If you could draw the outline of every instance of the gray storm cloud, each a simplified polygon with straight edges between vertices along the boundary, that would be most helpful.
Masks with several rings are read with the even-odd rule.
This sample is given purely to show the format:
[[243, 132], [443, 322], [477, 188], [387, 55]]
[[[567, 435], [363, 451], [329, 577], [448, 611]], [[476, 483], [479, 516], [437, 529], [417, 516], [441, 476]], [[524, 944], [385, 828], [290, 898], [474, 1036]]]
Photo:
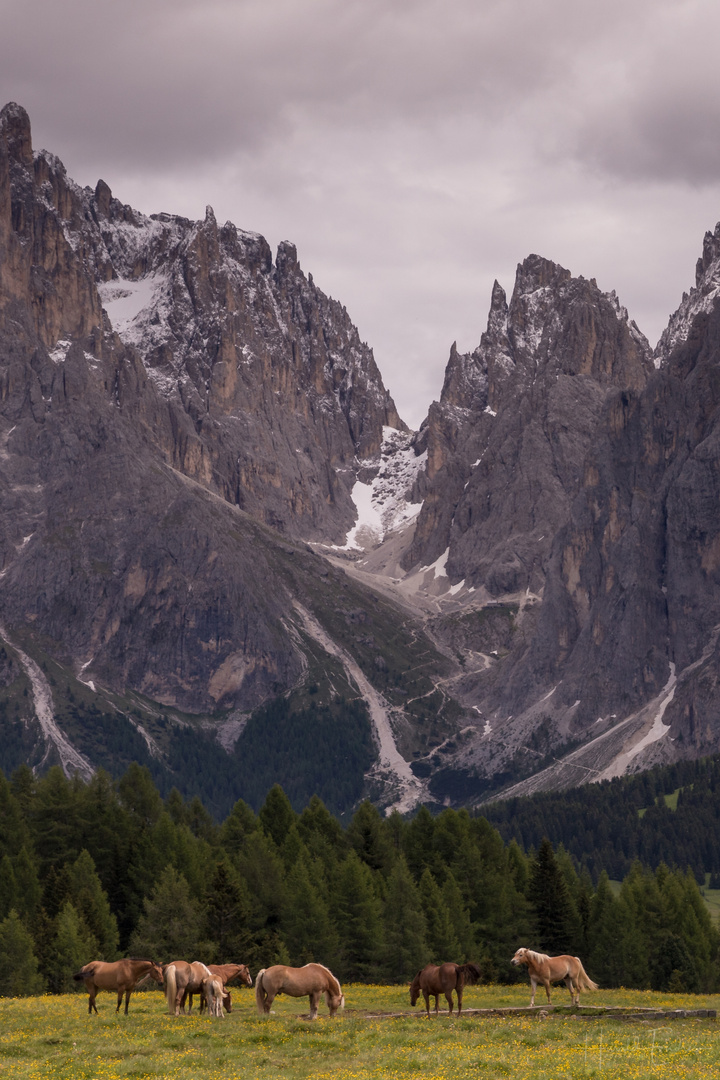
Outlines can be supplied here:
[[147, 212], [165, 210], [199, 217], [209, 201], [219, 217], [298, 245], [301, 262], [324, 289], [343, 301], [375, 353], [386, 380], [408, 422], [416, 425], [439, 392], [450, 343], [473, 349], [483, 331], [493, 278], [511, 288], [515, 264], [534, 250], [616, 290], [648, 336], [656, 337], [688, 284], [704, 231], [720, 217], [720, 152], [716, 141], [719, 77], [712, 55], [720, 18], [710, 0], [609, 0], [601, 5], [580, 0], [262, 0], [221, 0], [208, 7], [193, 0], [104, 3], [5, 0], [0, 39], [0, 98], [19, 101], [31, 114], [35, 145], [54, 150], [81, 184], [105, 178], [119, 197]]

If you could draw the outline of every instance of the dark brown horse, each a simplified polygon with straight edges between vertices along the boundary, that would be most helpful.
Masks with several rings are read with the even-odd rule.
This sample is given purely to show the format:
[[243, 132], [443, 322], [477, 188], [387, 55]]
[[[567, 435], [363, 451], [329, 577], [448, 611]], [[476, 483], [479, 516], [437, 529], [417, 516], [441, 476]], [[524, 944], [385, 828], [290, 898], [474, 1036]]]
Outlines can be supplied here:
[[87, 964], [72, 977], [77, 981], [83, 981], [89, 993], [88, 1013], [98, 1012], [95, 1003], [97, 990], [117, 990], [117, 1003], [116, 1012], [119, 1011], [124, 993], [125, 997], [124, 1014], [128, 1014], [129, 997], [138, 984], [146, 979], [151, 978], [162, 986], [163, 982], [163, 972], [159, 965], [150, 960], [129, 958], [114, 962], [97, 961]]
[[421, 991], [425, 1000], [427, 1016], [429, 1017], [429, 1000], [432, 995], [435, 999], [435, 1013], [438, 1014], [438, 1000], [441, 993], [445, 995], [449, 1005], [449, 1016], [453, 1011], [453, 1002], [452, 993], [456, 990], [458, 1003], [458, 1016], [462, 1015], [462, 1006], [463, 988], [465, 984], [473, 985], [477, 983], [481, 976], [480, 968], [472, 962], [461, 965], [453, 963], [446, 963], [439, 966], [429, 965], [417, 973], [410, 986], [410, 995], [411, 1005], [415, 1006]]

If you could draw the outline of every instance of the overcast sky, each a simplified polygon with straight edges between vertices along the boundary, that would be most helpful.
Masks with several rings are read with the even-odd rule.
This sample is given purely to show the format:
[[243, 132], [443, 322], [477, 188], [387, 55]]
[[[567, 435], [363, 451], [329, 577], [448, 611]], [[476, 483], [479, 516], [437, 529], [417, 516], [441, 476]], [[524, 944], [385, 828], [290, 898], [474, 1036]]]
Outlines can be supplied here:
[[417, 427], [440, 390], [450, 345], [472, 350], [485, 327], [493, 279], [511, 291], [517, 262], [535, 251], [615, 291], [653, 345], [693, 278], [704, 232], [720, 220], [720, 4], [712, 0], [247, 0], [0, 0], [0, 105], [14, 99], [30, 113], [34, 146], [54, 151], [81, 185], [106, 179], [116, 196], [146, 213], [168, 210], [198, 219], [211, 203], [218, 218], [264, 234], [274, 248], [284, 238], [296, 243], [302, 268], [325, 291], [346, 305], [407, 422]]

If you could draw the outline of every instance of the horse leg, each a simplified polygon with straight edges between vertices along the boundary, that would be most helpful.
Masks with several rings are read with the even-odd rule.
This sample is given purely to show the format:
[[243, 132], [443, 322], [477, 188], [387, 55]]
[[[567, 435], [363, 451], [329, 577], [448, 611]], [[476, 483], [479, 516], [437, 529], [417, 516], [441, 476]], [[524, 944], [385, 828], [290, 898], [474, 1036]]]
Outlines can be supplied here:
[[126, 1016], [128, 1013], [129, 1002], [132, 990], [133, 989], [129, 988], [125, 992], [125, 1005], [124, 1012]]
[[543, 980], [546, 992], [548, 1005], [551, 1004], [551, 984], [549, 979], [545, 979], [547, 980]]
[[89, 997], [88, 1012], [91, 1016], [93, 1009], [97, 1015], [98, 1013], [95, 1003], [95, 1000], [97, 989], [94, 984], [91, 983], [88, 987]]
[[266, 995], [264, 1005], [264, 1013], [269, 1014], [271, 1010], [271, 1006], [277, 993], [269, 991], [266, 991]]
[[452, 1015], [453, 1009], [453, 1003], [452, 990], [448, 990], [445, 994], [446, 999], [449, 1005], [449, 1015]]
[[457, 1013], [458, 1017], [462, 1014], [463, 987], [459, 986], [457, 989], [457, 1000], [458, 1004]]
[[321, 993], [320, 991], [314, 991], [309, 994], [310, 1012], [309, 1019], [313, 1020], [317, 1018], [318, 1013], [318, 1009]]
[[117, 993], [117, 1000], [116, 1013], [119, 1012], [122, 1002], [124, 990], [124, 987], [119, 987]]
[[573, 979], [570, 974], [564, 981], [571, 995], [571, 1006], [579, 1005], [579, 987], [576, 987]]
[[530, 978], [532, 991], [531, 996], [530, 1007], [534, 1007], [535, 1000], [535, 996], [538, 983], [536, 979], [531, 975]]

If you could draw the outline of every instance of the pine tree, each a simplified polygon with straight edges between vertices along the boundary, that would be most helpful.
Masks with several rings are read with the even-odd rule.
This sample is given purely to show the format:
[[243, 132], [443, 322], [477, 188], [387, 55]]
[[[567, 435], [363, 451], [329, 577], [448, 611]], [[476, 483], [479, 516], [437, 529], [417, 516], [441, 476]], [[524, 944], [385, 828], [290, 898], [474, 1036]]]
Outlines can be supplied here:
[[442, 887], [442, 894], [443, 902], [449, 914], [453, 932], [458, 942], [460, 951], [458, 958], [458, 962], [462, 963], [476, 960], [478, 955], [478, 944], [473, 926], [461, 892], [452, 873], [448, 871]]
[[425, 938], [425, 920], [418, 892], [403, 856], [399, 856], [389, 876], [384, 911], [385, 942], [383, 952], [382, 974], [392, 982], [401, 982], [412, 978], [417, 970], [427, 963], [427, 946]]
[[198, 903], [191, 896], [187, 880], [169, 864], [163, 871], [151, 895], [144, 900], [145, 909], [131, 938], [130, 946], [133, 952], [140, 956], [167, 961], [178, 959], [190, 960], [206, 951], [206, 945], [201, 936], [201, 917]]
[[12, 909], [17, 909], [18, 901], [18, 891], [12, 861], [9, 855], [5, 854], [0, 861], [0, 919], [4, 919]]
[[553, 955], [569, 953], [577, 934], [578, 918], [565, 879], [557, 863], [550, 841], [545, 837], [541, 844], [531, 872], [530, 897], [535, 913], [536, 933], [540, 950]]
[[358, 857], [355, 851], [351, 851], [340, 866], [334, 896], [334, 906], [332, 912], [340, 939], [340, 968], [343, 978], [352, 981], [371, 981], [379, 978], [379, 962], [383, 946], [382, 904], [376, 893], [370, 868]]
[[204, 937], [214, 945], [212, 959], [214, 963], [247, 963], [245, 957], [251, 945], [249, 926], [250, 899], [247, 888], [228, 858], [223, 858], [217, 862], [202, 905], [203, 917], [202, 932]]
[[260, 824], [256, 816], [250, 807], [241, 799], [235, 803], [231, 812], [222, 825], [220, 831], [220, 845], [230, 856], [236, 856], [242, 849], [249, 834], [260, 829]]
[[306, 856], [302, 852], [287, 876], [280, 932], [289, 952], [292, 964], [299, 966], [309, 962], [322, 963], [331, 968], [336, 965], [338, 950], [338, 935], [330, 919], [318, 865], [308, 866]]
[[95, 958], [110, 961], [116, 959], [119, 939], [117, 921], [110, 909], [109, 902], [95, 869], [94, 863], [89, 853], [84, 849], [69, 869], [69, 891], [74, 908], [81, 917], [95, 941]]
[[347, 830], [347, 839], [363, 862], [367, 864], [372, 871], [379, 871], [386, 877], [389, 873], [395, 860], [395, 851], [391, 840], [386, 830], [384, 822], [375, 806], [366, 799], [357, 809]]
[[426, 939], [428, 950], [428, 961], [441, 964], [447, 961], [459, 962], [461, 947], [456, 935], [450, 914], [440, 889], [429, 868], [425, 868], [420, 879], [419, 891], [426, 927]]
[[17, 907], [18, 913], [27, 921], [31, 921], [36, 915], [41, 902], [42, 891], [38, 873], [37, 862], [29, 851], [27, 847], [23, 846], [13, 861], [13, 866], [18, 898]]
[[12, 910], [0, 924], [0, 968], [5, 974], [0, 983], [0, 995], [14, 997], [38, 994], [42, 992], [44, 985], [42, 977], [38, 972], [38, 961], [35, 955], [33, 939], [22, 923], [16, 911]]
[[56, 930], [52, 946], [50, 966], [46, 972], [50, 989], [56, 993], [67, 993], [82, 989], [82, 984], [73, 980], [73, 974], [86, 964], [97, 958], [97, 943], [84, 920], [70, 901], [66, 901], [56, 919]]
[[279, 784], [275, 784], [269, 791], [258, 816], [263, 829], [280, 849], [291, 827], [296, 822], [296, 817], [289, 800]]

